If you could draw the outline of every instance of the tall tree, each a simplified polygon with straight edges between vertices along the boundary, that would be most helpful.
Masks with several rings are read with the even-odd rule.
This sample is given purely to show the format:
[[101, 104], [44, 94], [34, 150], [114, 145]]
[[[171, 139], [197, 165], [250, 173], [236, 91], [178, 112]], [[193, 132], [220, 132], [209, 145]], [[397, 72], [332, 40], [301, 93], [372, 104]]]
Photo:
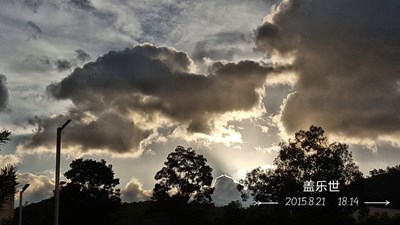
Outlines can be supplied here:
[[112, 165], [106, 165], [106, 160], [97, 161], [89, 159], [75, 159], [70, 165], [71, 169], [64, 173], [65, 177], [69, 179], [70, 181], [61, 185], [60, 192], [60, 218], [61, 224], [108, 224], [112, 223], [111, 212], [117, 208], [120, 204], [120, 190], [115, 187], [119, 184], [119, 179], [114, 177], [114, 173], [112, 169]]
[[[6, 200], [7, 200], [7, 196], [12, 195], [16, 192], [16, 186], [18, 185], [17, 180], [16, 174], [17, 168], [16, 166], [8, 164], [0, 169], [0, 210], [1, 210]], [[11, 132], [7, 130], [4, 130], [0, 132], [0, 144], [5, 144], [10, 140], [9, 136], [11, 135]]]
[[15, 194], [16, 190], [16, 187], [18, 184], [16, 175], [17, 167], [13, 165], [9, 164], [0, 169], [0, 211], [2, 208], [4, 203], [7, 199], [8, 196]]
[[88, 159], [85, 160], [81, 159], [77, 159], [72, 161], [70, 165], [71, 169], [64, 173], [64, 176], [71, 180], [60, 188], [64, 193], [68, 191], [77, 191], [91, 198], [95, 198], [119, 202], [120, 190], [115, 188], [119, 183], [119, 179], [114, 177], [114, 173], [112, 169], [112, 165], [106, 165], [106, 161], [102, 159], [100, 162], [94, 160]]
[[174, 152], [169, 154], [163, 168], [155, 174], [155, 178], [158, 182], [153, 189], [153, 194], [152, 198], [157, 201], [174, 200], [185, 203], [192, 202], [204, 204], [208, 204], [212, 202], [211, 195], [214, 190], [211, 185], [213, 179], [212, 174], [212, 168], [206, 164], [207, 160], [203, 155], [198, 154], [191, 148], [186, 149], [181, 146], [177, 146]]
[[281, 195], [298, 193], [303, 191], [303, 185], [305, 181], [337, 180], [342, 187], [362, 178], [362, 174], [352, 158], [352, 154], [348, 150], [348, 145], [342, 143], [334, 142], [330, 143], [324, 134], [324, 130], [321, 127], [311, 126], [308, 131], [301, 130], [295, 134], [295, 139], [289, 139], [288, 143], [280, 143], [281, 149], [274, 161], [276, 169], [272, 170], [262, 170], [259, 168], [248, 173], [245, 179], [240, 181], [242, 185], [238, 186], [239, 190], [243, 191], [243, 187], [247, 186], [251, 195], [255, 197], [260, 193], [267, 195], [274, 194], [278, 196]]

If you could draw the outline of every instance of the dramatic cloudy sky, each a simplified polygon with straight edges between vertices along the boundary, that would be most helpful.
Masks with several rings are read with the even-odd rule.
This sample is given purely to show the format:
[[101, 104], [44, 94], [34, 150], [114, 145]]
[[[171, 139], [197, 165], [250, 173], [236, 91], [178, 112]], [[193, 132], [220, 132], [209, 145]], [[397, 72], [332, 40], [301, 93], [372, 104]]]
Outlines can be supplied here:
[[72, 160], [79, 157], [105, 160], [113, 165], [116, 176], [120, 178], [123, 201], [148, 200], [154, 185], [154, 175], [162, 167], [167, 155], [178, 145], [192, 147], [205, 156], [213, 169], [216, 189], [213, 198], [218, 206], [240, 198], [234, 187], [236, 180], [243, 178], [246, 171], [259, 166], [269, 168], [277, 154], [279, 142], [287, 140], [295, 132], [313, 125], [322, 126], [331, 140], [349, 143], [354, 158], [366, 176], [371, 169], [400, 164], [400, 28], [400, 2], [396, 0], [283, 0], [210, 0], [200, 1], [178, 0], [115, 0], [111, 1], [89, 0], [0, 0], [0, 128], [12, 130], [12, 142], [1, 147], [0, 164], [13, 163], [19, 166], [19, 180], [21, 184], [31, 183], [26, 195], [27, 202], [35, 202], [51, 196], [54, 185], [55, 143], [55, 130], [68, 119], [73, 119], [63, 132], [62, 172], [67, 171]]

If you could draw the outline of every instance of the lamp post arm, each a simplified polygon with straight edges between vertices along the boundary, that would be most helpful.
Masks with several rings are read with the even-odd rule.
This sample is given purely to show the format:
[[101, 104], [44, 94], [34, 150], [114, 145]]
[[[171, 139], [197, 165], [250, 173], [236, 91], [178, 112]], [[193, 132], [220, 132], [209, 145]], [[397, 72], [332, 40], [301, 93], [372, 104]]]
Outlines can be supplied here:
[[55, 197], [54, 214], [54, 225], [58, 225], [59, 223], [59, 190], [60, 170], [60, 165], [61, 145], [61, 136], [62, 130], [72, 121], [69, 119], [60, 127], [57, 128], [56, 148], [56, 160], [55, 179]]

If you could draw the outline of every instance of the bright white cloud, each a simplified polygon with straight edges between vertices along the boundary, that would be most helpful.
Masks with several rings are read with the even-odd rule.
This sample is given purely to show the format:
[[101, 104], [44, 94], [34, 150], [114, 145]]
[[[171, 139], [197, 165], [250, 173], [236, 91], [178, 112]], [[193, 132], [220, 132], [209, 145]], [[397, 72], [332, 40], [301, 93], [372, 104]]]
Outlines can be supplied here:
[[127, 202], [137, 202], [149, 200], [152, 194], [152, 192], [153, 191], [144, 189], [142, 183], [138, 180], [135, 178], [131, 178], [129, 181], [121, 191], [121, 197], [122, 201]]
[[234, 201], [238, 201], [245, 205], [246, 205], [250, 204], [242, 201], [240, 192], [237, 189], [238, 182], [232, 178], [226, 175], [221, 175], [214, 180], [214, 184], [213, 185], [215, 189], [212, 195], [212, 197], [213, 201], [216, 206], [223, 206], [227, 205], [231, 202]]
[[13, 154], [7, 154], [5, 155], [0, 155], [0, 168], [8, 164], [15, 165], [19, 164], [21, 162], [20, 158]]

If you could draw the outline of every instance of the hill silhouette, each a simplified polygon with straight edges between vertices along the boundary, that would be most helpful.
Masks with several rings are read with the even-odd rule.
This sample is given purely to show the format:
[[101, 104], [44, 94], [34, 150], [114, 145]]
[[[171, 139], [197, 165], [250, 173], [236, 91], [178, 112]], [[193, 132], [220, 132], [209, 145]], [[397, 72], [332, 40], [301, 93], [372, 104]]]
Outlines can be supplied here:
[[366, 178], [356, 182], [349, 188], [349, 194], [359, 197], [360, 201], [377, 202], [381, 202], [387, 200], [391, 203], [388, 206], [382, 205], [379, 207], [387, 208], [400, 209], [400, 171], [392, 171], [394, 172], [385, 173]]
[[[384, 216], [371, 216], [357, 223], [352, 214], [357, 208], [339, 208], [332, 210], [332, 208], [308, 208], [288, 209], [281, 205], [261, 207], [253, 206], [244, 209], [237, 201], [223, 207], [216, 207], [211, 205], [189, 204], [185, 204], [173, 202], [168, 202], [158, 203], [154, 201], [147, 201], [145, 202], [123, 203], [118, 209], [110, 213], [113, 223], [111, 224], [120, 225], [140, 224], [145, 225], [161, 224], [165, 225], [172, 224], [249, 224], [270, 222], [267, 224], [330, 224], [334, 225], [345, 224], [349, 225], [354, 224], [368, 225], [371, 224], [382, 224], [389, 225], [400, 224], [400, 216], [389, 218]], [[381, 207], [396, 209], [400, 209], [400, 198], [399, 194], [400, 186], [400, 171], [395, 171], [366, 178], [351, 185], [348, 190], [343, 192], [349, 195], [358, 196], [360, 200], [360, 205], [359, 209], [365, 208], [361, 203], [365, 201], [379, 201], [390, 200], [390, 205]], [[24, 224], [37, 225], [53, 225], [53, 198], [49, 198], [38, 203], [29, 204], [24, 209], [23, 217]], [[65, 213], [61, 211], [60, 225], [65, 224], [63, 220]], [[71, 210], [81, 211], [86, 209], [77, 207]], [[18, 218], [18, 207], [15, 211], [15, 218]], [[67, 213], [72, 215], [72, 212]]]

